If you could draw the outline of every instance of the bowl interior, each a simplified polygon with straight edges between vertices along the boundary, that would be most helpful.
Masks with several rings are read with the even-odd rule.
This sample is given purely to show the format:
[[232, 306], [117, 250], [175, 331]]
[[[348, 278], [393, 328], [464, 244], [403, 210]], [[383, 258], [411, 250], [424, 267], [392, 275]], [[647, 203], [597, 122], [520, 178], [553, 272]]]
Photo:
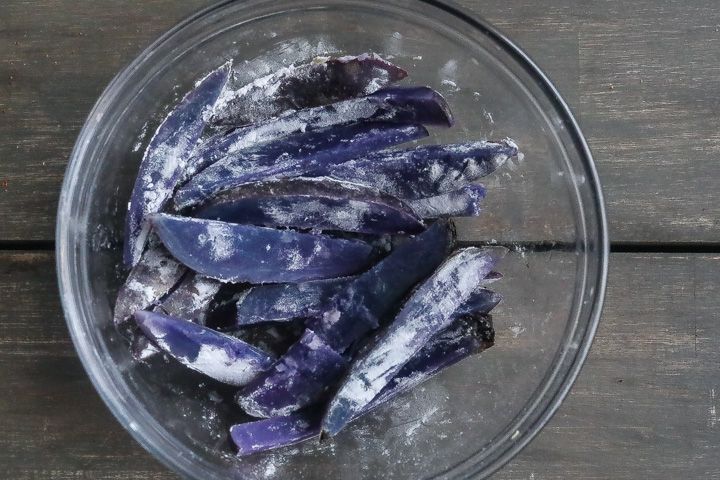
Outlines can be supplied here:
[[[80, 355], [100, 393], [126, 428], [149, 450], [184, 475], [201, 478], [412, 478], [490, 473], [536, 433], [566, 392], [589, 346], [602, 298], [606, 257], [602, 203], [591, 161], [572, 120], [549, 87], [521, 56], [490, 31], [435, 2], [357, 2], [258, 1], [231, 3], [208, 10], [154, 44], [113, 82], [95, 107], [76, 145], [61, 199], [58, 232], [58, 265], [66, 316]], [[314, 442], [237, 460], [227, 438], [227, 425], [243, 417], [224, 401], [231, 393], [168, 362], [150, 368], [133, 363], [124, 340], [112, 329], [111, 314], [116, 292], [126, 273], [120, 263], [125, 208], [144, 147], [165, 113], [204, 74], [232, 58], [242, 83], [292, 63], [323, 54], [357, 54], [370, 51], [382, 54], [411, 72], [405, 83], [430, 85], [445, 95], [458, 119], [456, 128], [433, 130], [428, 142], [436, 143], [510, 137], [518, 143], [525, 157], [482, 181], [489, 188], [484, 213], [480, 218], [457, 220], [461, 241], [470, 244], [506, 244], [514, 247], [499, 267], [505, 277], [494, 285], [506, 298], [494, 312], [497, 344], [482, 355], [470, 358], [391, 404], [362, 419], [332, 441]]]

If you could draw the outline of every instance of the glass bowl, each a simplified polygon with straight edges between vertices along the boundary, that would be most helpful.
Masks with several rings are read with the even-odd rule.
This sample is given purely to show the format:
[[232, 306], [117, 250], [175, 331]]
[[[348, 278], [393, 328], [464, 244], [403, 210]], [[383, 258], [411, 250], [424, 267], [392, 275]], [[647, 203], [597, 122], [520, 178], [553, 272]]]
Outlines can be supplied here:
[[[121, 424], [153, 455], [184, 477], [201, 479], [302, 478], [452, 478], [485, 477], [502, 466], [537, 434], [565, 397], [589, 350], [601, 310], [606, 278], [608, 242], [601, 190], [588, 147], [570, 111], [550, 82], [522, 51], [486, 23], [442, 1], [298, 0], [258, 0], [221, 3], [188, 19], [155, 42], [113, 80], [93, 108], [72, 152], [60, 199], [57, 228], [57, 264], [62, 301], [72, 339], [95, 387]], [[506, 276], [494, 286], [506, 299], [494, 312], [497, 333], [496, 346], [478, 356], [468, 359], [387, 406], [358, 421], [330, 442], [313, 442], [241, 459], [235, 458], [227, 436], [227, 426], [238, 413], [220, 401], [201, 377], [188, 375], [170, 362], [155, 370], [133, 363], [124, 340], [113, 330], [111, 315], [115, 294], [125, 274], [121, 264], [123, 222], [129, 194], [147, 138], [171, 106], [203, 75], [231, 58], [247, 81], [287, 64], [325, 53], [357, 54], [369, 51], [380, 53], [409, 70], [412, 84], [428, 84], [445, 94], [458, 120], [455, 129], [432, 131], [433, 143], [510, 137], [518, 143], [525, 156], [483, 180], [489, 190], [482, 217], [456, 220], [461, 240], [468, 244], [500, 244], [512, 247], [499, 268]]]

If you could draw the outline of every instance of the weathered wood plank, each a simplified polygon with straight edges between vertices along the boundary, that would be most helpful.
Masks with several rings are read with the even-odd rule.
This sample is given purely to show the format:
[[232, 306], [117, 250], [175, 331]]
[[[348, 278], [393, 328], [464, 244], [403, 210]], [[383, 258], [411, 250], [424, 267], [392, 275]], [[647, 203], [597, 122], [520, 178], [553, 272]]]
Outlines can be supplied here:
[[[555, 479], [720, 478], [720, 375], [717, 368], [720, 357], [720, 255], [613, 254], [606, 309], [590, 358], [571, 394], [547, 428], [524, 452], [497, 475], [503, 479]], [[147, 454], [119, 426], [96, 395], [74, 354], [56, 297], [46, 293], [56, 291], [51, 253], [7, 253], [0, 253], [0, 383], [4, 386], [0, 401], [0, 477], [22, 479], [45, 478], [86, 478], [109, 479], [175, 478]]]
[[[564, 0], [550, 2], [461, 0], [462, 4], [500, 27], [529, 52], [556, 83], [580, 119], [595, 156], [606, 189], [612, 240], [627, 242], [698, 242], [719, 240], [720, 205], [712, 201], [720, 175], [718, 126], [720, 38], [716, 31], [720, 15], [713, 0], [701, 0], [692, 3], [645, 0], [628, 4], [615, 0], [575, 2]], [[0, 4], [0, 158], [0, 240], [52, 240], [57, 194], [70, 149], [91, 105], [112, 76], [151, 41], [185, 15], [213, 2], [209, 0], [130, 2], [60, 2], [11, 0]]]
[[0, 443], [0, 478], [29, 480], [38, 478], [71, 479], [84, 478], [105, 479], [176, 478], [154, 460], [121, 428], [101, 401], [88, 379], [75, 353], [65, 325], [56, 292], [57, 288], [54, 272], [54, 256], [50, 253], [4, 253], [0, 254], [0, 383], [3, 387], [0, 397], [0, 429], [3, 433]]
[[53, 240], [57, 199], [66, 164], [75, 140], [94, 102], [115, 74], [161, 34], [186, 16], [214, 2], [210, 0], [197, 0], [178, 2], [171, 0], [99, 2], [62, 2], [38, 0], [0, 2], [0, 159], [0, 240]]
[[569, 397], [549, 425], [536, 440], [497, 476], [502, 479], [673, 479], [715, 479], [720, 478], [720, 347], [720, 255], [614, 254], [612, 258], [606, 306], [590, 357]]

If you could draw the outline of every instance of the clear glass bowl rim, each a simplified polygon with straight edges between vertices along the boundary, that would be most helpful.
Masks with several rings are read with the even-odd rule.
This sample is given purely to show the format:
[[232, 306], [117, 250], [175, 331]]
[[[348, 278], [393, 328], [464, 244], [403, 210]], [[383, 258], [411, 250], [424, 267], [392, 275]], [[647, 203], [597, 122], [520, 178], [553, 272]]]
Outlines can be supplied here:
[[[598, 240], [595, 246], [599, 260], [590, 317], [581, 342], [570, 365], [545, 408], [524, 433], [511, 445], [480, 471], [468, 472], [474, 477], [479, 474], [484, 479], [501, 468], [515, 456], [537, 435], [553, 416], [571, 389], [589, 353], [602, 311], [606, 288], [609, 253], [609, 240], [606, 214], [602, 189], [590, 149], [569, 107], [551, 81], [525, 52], [484, 19], [449, 0], [413, 0], [438, 9], [459, 19], [489, 38], [522, 66], [547, 97], [566, 126], [587, 173], [589, 186], [593, 194], [593, 208], [596, 214]], [[112, 381], [92, 351], [84, 343], [84, 334], [79, 323], [72, 320], [81, 314], [73, 292], [73, 282], [77, 277], [73, 268], [75, 252], [71, 249], [72, 226], [67, 212], [71, 209], [72, 194], [71, 183], [79, 168], [86, 145], [90, 142], [96, 123], [92, 120], [102, 116], [111, 100], [133, 71], [141, 65], [149, 54], [171, 39], [179, 32], [200, 19], [238, 0], [224, 0], [197, 12], [179, 23], [159, 37], [116, 75], [102, 93], [90, 112], [71, 153], [59, 199], [56, 229], [56, 267], [61, 301], [72, 340], [82, 363], [97, 392], [121, 425], [148, 451], [170, 469], [189, 478], [191, 472], [178, 462], [178, 458], [159, 448], [134, 426], [134, 417], [125, 401], [111, 394]]]

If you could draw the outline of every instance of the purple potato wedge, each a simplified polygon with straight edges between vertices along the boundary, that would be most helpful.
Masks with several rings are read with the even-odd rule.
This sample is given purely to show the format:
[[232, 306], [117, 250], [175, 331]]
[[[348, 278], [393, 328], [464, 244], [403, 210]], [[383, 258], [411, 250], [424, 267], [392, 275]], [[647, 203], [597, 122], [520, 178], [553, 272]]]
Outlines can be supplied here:
[[237, 303], [237, 327], [269, 322], [287, 322], [303, 318], [318, 316], [326, 309], [329, 299], [341, 289], [348, 285], [355, 277], [346, 277], [337, 279], [321, 280], [292, 284], [275, 284], [254, 286], [245, 292], [239, 299]]
[[332, 166], [366, 154], [370, 152], [421, 138], [428, 135], [428, 131], [419, 124], [396, 124], [385, 122], [367, 122], [297, 133], [276, 141], [241, 150], [218, 161], [195, 176], [177, 191], [174, 198], [175, 207], [181, 209], [201, 203], [220, 192], [248, 183], [284, 177], [313, 176], [320, 176]]
[[[188, 271], [183, 278], [167, 296], [152, 310], [160, 313], [185, 319], [205, 326], [205, 321], [210, 310], [213, 298], [218, 292], [223, 283], [198, 275], [193, 272]], [[135, 359], [141, 361], [147, 361], [161, 351], [140, 332], [132, 340], [131, 351]]]
[[148, 215], [161, 211], [172, 196], [180, 181], [184, 179], [186, 165], [205, 126], [208, 112], [214, 105], [228, 78], [230, 67], [229, 63], [211, 73], [198, 83], [195, 87], [165, 119], [158, 128], [145, 151], [129, 202], [125, 228], [124, 261], [126, 265], [133, 266], [139, 261], [149, 233]]
[[[317, 319], [309, 319], [306, 324], [323, 348], [342, 353], [352, 344], [377, 327], [381, 318], [389, 313], [397, 302], [411, 289], [413, 285], [427, 276], [443, 261], [454, 242], [454, 229], [448, 221], [439, 221], [426, 231], [404, 242], [371, 269], [351, 282], [329, 301], [332, 307]], [[257, 379], [255, 388], [248, 387], [239, 394], [238, 403], [250, 414], [256, 416], [284, 415], [303, 408], [320, 399], [327, 390], [329, 383], [309, 382], [293, 382], [294, 390], [291, 396], [284, 398], [287, 392], [283, 389], [288, 380], [287, 372], [283, 368], [265, 372]], [[338, 379], [344, 372], [346, 365], [335, 361], [332, 355], [318, 356], [314, 361], [324, 361], [328, 364], [301, 365], [297, 368], [323, 368], [327, 379]], [[290, 351], [278, 361], [278, 364], [298, 364], [295, 352]]]
[[115, 305], [113, 319], [115, 326], [122, 330], [128, 327], [130, 317], [137, 311], [146, 309], [159, 302], [171, 289], [177, 285], [187, 270], [184, 266], [173, 258], [162, 245], [151, 244], [145, 251], [138, 262], [131, 270], [124, 284], [119, 291]]
[[243, 185], [220, 193], [193, 212], [192, 217], [268, 227], [288, 227], [318, 230], [334, 230], [370, 234], [416, 233], [425, 229], [424, 225], [412, 209], [394, 197], [382, 193], [377, 190], [348, 182], [319, 177], [274, 180]]
[[440, 219], [424, 232], [400, 244], [388, 255], [369, 270], [358, 277], [332, 299], [331, 306], [320, 317], [309, 319], [307, 325], [312, 329], [337, 351], [342, 352], [368, 332], [376, 328], [412, 288], [416, 284], [431, 274], [443, 261], [454, 245], [455, 235], [453, 223]]
[[435, 90], [426, 86], [414, 86], [412, 87], [393, 87], [385, 88], [365, 97], [368, 101], [382, 106], [386, 113], [377, 114], [373, 119], [398, 122], [417, 123], [439, 126], [450, 127], [454, 126], [454, 118], [449, 106], [443, 96]]
[[445, 99], [436, 91], [428, 87], [398, 87], [380, 90], [367, 96], [345, 100], [328, 105], [289, 112], [276, 118], [272, 118], [260, 123], [238, 128], [226, 133], [216, 134], [201, 144], [188, 162], [188, 177], [230, 154], [290, 135], [308, 130], [333, 127], [361, 121], [384, 121], [396, 123], [417, 123], [431, 125], [452, 126], [453, 118]]
[[512, 157], [518, 155], [518, 148], [510, 139], [497, 142], [482, 141], [458, 144], [421, 146], [417, 148], [395, 151], [385, 151], [372, 153], [360, 158], [329, 167], [329, 172], [323, 173], [333, 178], [370, 186], [402, 199], [417, 199], [435, 196], [457, 190], [494, 171]]
[[242, 386], [247, 384], [263, 371], [271, 367], [274, 359], [265, 352], [236, 338], [218, 332], [189, 321], [153, 312], [141, 311], [135, 313], [134, 317], [137, 324], [143, 332], [155, 345], [187, 367], [223, 383], [234, 386]]
[[289, 110], [295, 110], [322, 105], [371, 93], [391, 83], [407, 77], [406, 71], [374, 54], [357, 55], [337, 58], [329, 57], [317, 57], [307, 64], [293, 65], [258, 79], [237, 89], [226, 89], [211, 118], [211, 124], [224, 126], [243, 125], [269, 119]]
[[304, 411], [282, 416], [278, 416], [236, 424], [230, 427], [230, 438], [237, 449], [237, 453], [240, 457], [276, 449], [297, 444], [320, 435], [320, 423], [322, 416], [321, 411]]
[[394, 320], [383, 333], [380, 339], [364, 354], [358, 356], [353, 362], [349, 372], [330, 402], [322, 423], [323, 433], [333, 437], [352, 419], [355, 414], [365, 408], [405, 365], [414, 356], [424, 347], [431, 338], [450, 325], [453, 319], [453, 313], [465, 304], [496, 262], [487, 251], [474, 246], [456, 251], [425, 281], [410, 296]]
[[189, 272], [178, 286], [161, 302], [157, 308], [162, 313], [192, 321], [201, 325], [205, 325], [205, 322], [210, 310], [212, 301], [215, 296], [221, 288], [222, 283], [216, 280], [199, 275], [193, 272]]
[[483, 284], [486, 285], [500, 280], [503, 278], [503, 274], [499, 272], [495, 271], [490, 271], [483, 281]]
[[163, 243], [176, 259], [200, 274], [223, 282], [280, 283], [291, 283], [347, 276], [365, 268], [369, 262], [372, 248], [362, 241], [332, 238], [328, 236], [221, 222], [217, 221], [182, 217], [166, 214], [155, 214], [152, 218], [152, 225]]
[[[456, 311], [455, 315], [460, 316], [482, 314], [488, 314], [501, 302], [503, 297], [500, 294], [483, 287], [479, 287], [473, 292], [465, 303]], [[487, 281], [487, 275], [481, 283], [486, 285]]]
[[481, 209], [480, 204], [485, 195], [485, 188], [480, 185], [472, 184], [450, 192], [431, 197], [412, 200], [406, 200], [406, 202], [414, 211], [420, 217], [426, 219], [444, 217], [470, 217], [479, 216]]
[[301, 338], [269, 369], [254, 379], [237, 394], [236, 400], [247, 414], [257, 417], [269, 417], [285, 415], [301, 409], [319, 400], [326, 391], [340, 376], [347, 366], [347, 360], [327, 345], [311, 329], [306, 329]]
[[[492, 346], [494, 341], [494, 333], [491, 316], [474, 316], [461, 319], [436, 337], [404, 366], [400, 371], [366, 407], [355, 415], [352, 420], [366, 414], [421, 384], [440, 372], [473, 354], [481, 352]], [[230, 429], [230, 437], [237, 448], [239, 457], [293, 445], [320, 435], [322, 412], [317, 409], [234, 425]]]

